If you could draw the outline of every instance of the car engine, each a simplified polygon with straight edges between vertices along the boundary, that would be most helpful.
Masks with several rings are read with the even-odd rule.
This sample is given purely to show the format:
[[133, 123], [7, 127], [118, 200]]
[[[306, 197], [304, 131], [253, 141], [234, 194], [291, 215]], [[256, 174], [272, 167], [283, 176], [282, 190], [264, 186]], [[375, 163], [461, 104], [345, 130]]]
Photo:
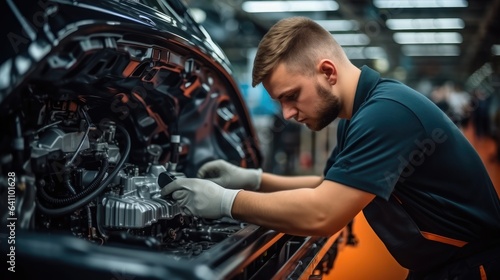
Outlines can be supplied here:
[[[188, 219], [182, 216], [177, 206], [169, 199], [160, 197], [160, 189], [176, 176], [194, 176], [201, 163], [220, 157], [250, 166], [257, 166], [257, 150], [252, 138], [246, 132], [226, 90], [216, 73], [189, 55], [183, 56], [169, 49], [145, 46], [119, 36], [93, 34], [72, 40], [70, 50], [55, 53], [49, 56], [36, 81], [29, 81], [25, 88], [19, 90], [16, 106], [5, 106], [3, 112], [13, 112], [4, 118], [12, 129], [2, 137], [2, 170], [13, 170], [26, 181], [26, 188], [36, 189], [35, 227], [42, 230], [67, 230], [80, 237], [103, 242], [112, 236], [124, 238], [143, 239], [146, 244], [165, 244], [180, 238], [180, 230], [189, 224]], [[66, 72], [69, 63], [72, 67]]]
[[[314, 269], [329, 256], [330, 270], [336, 252], [333, 248], [318, 254], [316, 248], [333, 246], [335, 238], [301, 238], [289, 236], [231, 219], [209, 220], [183, 215], [173, 199], [161, 196], [160, 189], [178, 177], [196, 177], [197, 170], [209, 160], [224, 159], [239, 166], [252, 168], [261, 167], [262, 158], [255, 131], [226, 57], [201, 26], [195, 23], [181, 1], [86, 1], [48, 0], [35, 3], [9, 0], [1, 4], [10, 29], [2, 31], [11, 45], [0, 57], [0, 119], [2, 130], [0, 137], [0, 238], [7, 240], [0, 248], [17, 264], [18, 274], [35, 279], [57, 273], [58, 277], [77, 279], [110, 279], [110, 273], [118, 280], [132, 275], [134, 279], [198, 279], [267, 277], [266, 265], [280, 270], [282, 275]], [[296, 269], [302, 262], [300, 257], [308, 257], [311, 265]], [[301, 255], [291, 258], [301, 248]], [[288, 259], [294, 260], [283, 266]]]

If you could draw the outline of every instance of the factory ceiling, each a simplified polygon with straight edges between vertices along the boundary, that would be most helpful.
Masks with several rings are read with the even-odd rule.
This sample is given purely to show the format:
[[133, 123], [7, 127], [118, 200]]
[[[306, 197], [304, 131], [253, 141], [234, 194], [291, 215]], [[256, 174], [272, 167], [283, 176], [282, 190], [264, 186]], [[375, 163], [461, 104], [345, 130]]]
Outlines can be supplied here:
[[447, 80], [466, 83], [472, 75], [487, 66], [489, 73], [498, 68], [500, 57], [500, 0], [344, 0], [312, 1], [277, 1], [185, 0], [195, 17], [205, 27], [212, 37], [224, 50], [233, 64], [245, 64], [262, 37], [269, 28], [281, 18], [298, 15], [312, 18], [328, 29], [344, 48], [354, 64], [360, 66], [366, 64], [374, 67], [385, 74], [405, 81], [410, 84], [415, 84], [424, 77], [438, 84]]

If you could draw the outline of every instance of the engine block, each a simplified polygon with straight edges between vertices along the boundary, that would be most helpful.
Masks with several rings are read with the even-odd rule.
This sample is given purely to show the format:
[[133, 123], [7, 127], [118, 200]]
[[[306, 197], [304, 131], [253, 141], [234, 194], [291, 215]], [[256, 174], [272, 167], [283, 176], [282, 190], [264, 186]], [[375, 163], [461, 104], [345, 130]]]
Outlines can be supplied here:
[[111, 228], [143, 228], [151, 225], [163, 219], [171, 219], [180, 213], [179, 207], [172, 201], [161, 198], [158, 178], [161, 173], [167, 171], [164, 165], [151, 165], [146, 173], [142, 176], [130, 176], [123, 174], [119, 174], [120, 178], [120, 183], [123, 187], [123, 193], [122, 195], [111, 192], [104, 195], [102, 202], [104, 214], [104, 226]]

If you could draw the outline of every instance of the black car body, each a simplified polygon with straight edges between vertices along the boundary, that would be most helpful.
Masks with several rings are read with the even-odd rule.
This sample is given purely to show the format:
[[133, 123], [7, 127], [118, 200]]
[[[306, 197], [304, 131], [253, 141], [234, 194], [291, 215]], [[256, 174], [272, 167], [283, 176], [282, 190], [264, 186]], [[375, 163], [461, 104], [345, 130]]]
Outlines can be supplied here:
[[1, 275], [34, 279], [60, 278], [71, 279], [203, 279], [280, 277], [314, 271], [329, 254], [328, 264], [333, 262], [333, 238], [293, 237], [229, 219], [207, 220], [184, 216], [172, 199], [161, 197], [159, 189], [178, 176], [195, 177], [197, 169], [205, 162], [220, 158], [244, 167], [261, 167], [262, 160], [256, 134], [227, 59], [203, 28], [190, 17], [185, 6], [177, 0], [103, 1], [42, 0], [35, 2], [7, 0], [0, 4], [6, 26], [2, 30], [4, 42], [0, 56], [0, 119], [3, 130], [0, 136], [1, 250], [7, 261]]

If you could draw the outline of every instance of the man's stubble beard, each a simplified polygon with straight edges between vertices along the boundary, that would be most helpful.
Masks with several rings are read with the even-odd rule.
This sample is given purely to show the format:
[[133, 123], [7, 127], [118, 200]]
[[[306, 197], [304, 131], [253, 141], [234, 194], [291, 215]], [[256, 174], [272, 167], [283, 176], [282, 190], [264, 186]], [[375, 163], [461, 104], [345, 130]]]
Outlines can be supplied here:
[[318, 83], [316, 85], [316, 90], [319, 98], [317, 104], [317, 122], [308, 126], [311, 130], [315, 131], [319, 131], [321, 130], [332, 122], [337, 118], [340, 111], [340, 101], [338, 97], [333, 95], [331, 91], [327, 88], [323, 87]]

